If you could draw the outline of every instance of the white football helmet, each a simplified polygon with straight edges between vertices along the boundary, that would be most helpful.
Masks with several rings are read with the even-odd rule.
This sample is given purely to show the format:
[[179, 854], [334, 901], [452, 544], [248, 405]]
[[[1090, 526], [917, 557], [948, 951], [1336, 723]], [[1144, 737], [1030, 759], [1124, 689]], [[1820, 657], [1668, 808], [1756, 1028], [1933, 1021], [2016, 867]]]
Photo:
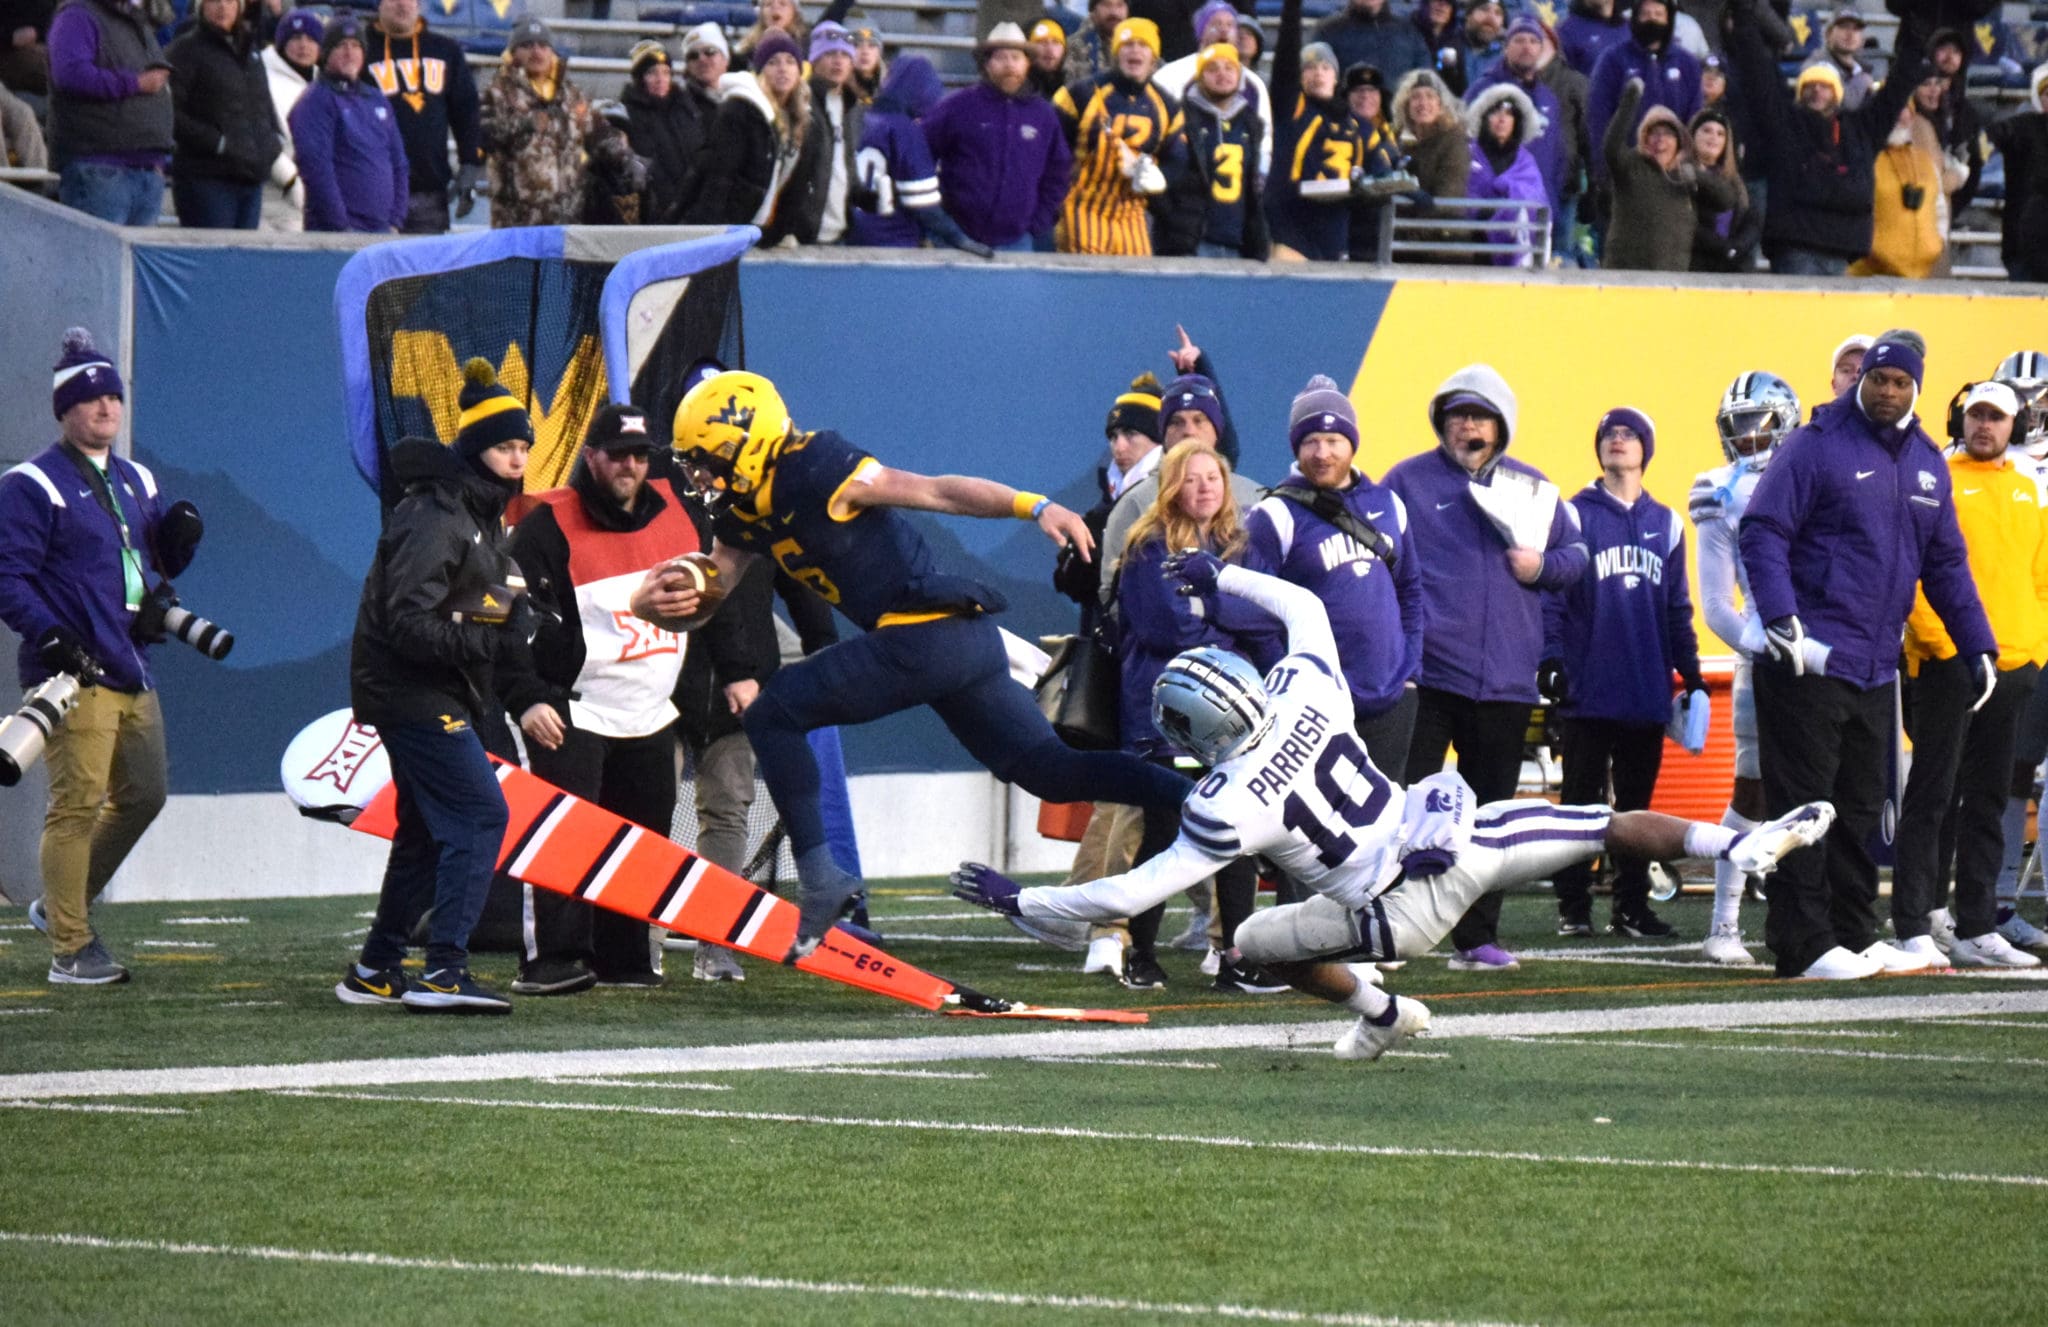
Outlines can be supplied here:
[[1755, 469], [1763, 470], [1776, 446], [1801, 423], [1802, 411], [1800, 400], [1787, 382], [1772, 373], [1757, 371], [1740, 374], [1729, 386], [1718, 408], [1716, 424], [1724, 454], [1730, 462], [1746, 462]]
[[1215, 646], [1202, 646], [1183, 652], [1169, 662], [1152, 688], [1152, 719], [1157, 728], [1173, 745], [1212, 767], [1242, 751], [1261, 735], [1270, 719], [1269, 702], [1259, 670], [1239, 655]]

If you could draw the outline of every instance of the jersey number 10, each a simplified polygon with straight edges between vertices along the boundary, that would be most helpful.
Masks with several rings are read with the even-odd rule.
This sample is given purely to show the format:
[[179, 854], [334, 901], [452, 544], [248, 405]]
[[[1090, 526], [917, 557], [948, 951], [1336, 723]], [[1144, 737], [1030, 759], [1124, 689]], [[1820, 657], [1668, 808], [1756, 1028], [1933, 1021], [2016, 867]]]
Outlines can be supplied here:
[[[1392, 793], [1391, 785], [1372, 767], [1369, 758], [1353, 737], [1342, 732], [1332, 737], [1314, 766], [1315, 786], [1333, 813], [1354, 829], [1374, 825], [1386, 809]], [[1317, 814], [1299, 792], [1289, 793], [1283, 804], [1283, 823], [1313, 845], [1323, 866], [1332, 870], [1342, 865], [1356, 849], [1356, 839], [1335, 827], [1330, 818]], [[1352, 790], [1341, 784], [1336, 772], [1339, 763], [1348, 761], [1370, 790], [1362, 803], [1352, 798]]]

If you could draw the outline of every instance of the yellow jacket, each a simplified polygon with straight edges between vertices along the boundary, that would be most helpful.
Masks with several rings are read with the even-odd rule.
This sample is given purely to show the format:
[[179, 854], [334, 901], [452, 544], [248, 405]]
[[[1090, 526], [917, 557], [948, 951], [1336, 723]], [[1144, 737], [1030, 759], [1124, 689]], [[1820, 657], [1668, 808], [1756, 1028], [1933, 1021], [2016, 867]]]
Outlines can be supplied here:
[[[1959, 451], [1949, 459], [1957, 517], [1969, 557], [1971, 573], [1999, 647], [1998, 667], [2002, 670], [2048, 661], [2048, 526], [2035, 479], [2007, 456], [1996, 462], [1980, 462]], [[1923, 660], [1951, 658], [1957, 649], [1922, 591], [1916, 591], [1915, 605], [1906, 623], [1905, 647], [1910, 675], [1916, 675]]]

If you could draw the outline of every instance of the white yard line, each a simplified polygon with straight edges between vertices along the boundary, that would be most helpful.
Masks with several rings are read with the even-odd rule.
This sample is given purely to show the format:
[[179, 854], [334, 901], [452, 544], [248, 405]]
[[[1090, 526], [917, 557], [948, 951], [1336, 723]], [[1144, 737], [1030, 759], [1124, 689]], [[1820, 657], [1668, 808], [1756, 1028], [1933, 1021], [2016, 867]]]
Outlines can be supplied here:
[[[827, 1065], [880, 1066], [1030, 1058], [1039, 1055], [1125, 1055], [1331, 1046], [1350, 1017], [1333, 1005], [1329, 1014], [1309, 1021], [1173, 1027], [1133, 1026], [1025, 1030], [1013, 1024], [941, 1035], [604, 1050], [537, 1051], [290, 1063], [0, 1074], [0, 1098], [183, 1095], [249, 1090], [485, 1082], [567, 1076], [684, 1075]], [[1476, 1014], [1437, 1014], [1430, 1028], [1431, 1043], [1460, 1038], [1621, 1033], [1707, 1028], [1863, 1024], [1933, 1016], [2048, 1014], [2048, 991], [1998, 989], [1895, 996], [1877, 995]], [[904, 1016], [930, 1027], [930, 1015], [911, 1013]]]
[[840, 1066], [819, 1066], [791, 1069], [786, 1072], [814, 1075], [833, 1075], [917, 1079], [952, 1080], [988, 1080], [990, 1075], [982, 1072], [871, 1068]]
[[959, 921], [977, 921], [1000, 922], [998, 915], [982, 909], [970, 911], [912, 914], [873, 914], [870, 919], [873, 924], [882, 928], [885, 936], [894, 934], [886, 929], [900, 922]]
[[595, 1267], [570, 1264], [490, 1262], [343, 1251], [105, 1237], [72, 1233], [0, 1231], [0, 1243], [103, 1251], [413, 1271], [446, 1272], [492, 1276], [525, 1275], [573, 1280], [672, 1284], [711, 1289], [950, 1302], [968, 1305], [1066, 1310], [1086, 1313], [1232, 1319], [1338, 1327], [1506, 1327], [1500, 1324], [1392, 1317], [1366, 1313], [1333, 1313], [1240, 1304], [1154, 1302], [1087, 1295], [1050, 1294], [979, 1289], [718, 1274], [654, 1268]]
[[233, 1001], [223, 1002], [217, 1007], [224, 1008], [246, 1008], [279, 1007], [284, 1006], [287, 1002], [280, 1000], [252, 1000], [248, 1001]]
[[1017, 944], [1038, 946], [1041, 942], [1026, 936], [1016, 934], [981, 936], [957, 935], [945, 935], [928, 933], [899, 933], [892, 930], [884, 930], [884, 939], [891, 944], [907, 941], [914, 942], [935, 942], [981, 944]]
[[1218, 1062], [1181, 1060], [1161, 1060], [1127, 1057], [1089, 1056], [1032, 1056], [1028, 1062], [1050, 1064], [1085, 1064], [1195, 1070], [1216, 1070], [1222, 1068]]
[[578, 1113], [641, 1115], [825, 1127], [951, 1133], [1005, 1137], [1046, 1137], [1073, 1140], [1214, 1147], [1220, 1149], [1384, 1157], [1399, 1159], [1444, 1159], [1637, 1169], [1980, 1184], [2048, 1188], [2048, 1175], [2006, 1175], [1751, 1162], [1734, 1162], [1380, 1145], [1312, 1140], [1287, 1140], [1140, 1132], [996, 1122], [836, 1116], [779, 1112], [756, 1112], [527, 1099], [420, 1096], [357, 1092], [292, 1090], [278, 1093], [290, 1097], [377, 1103], [409, 1107], [425, 1104]]
[[13, 1016], [46, 1015], [55, 1012], [52, 1008], [11, 1008], [9, 1009], [0, 1009], [0, 1017]]
[[0, 1100], [0, 1108], [91, 1113], [109, 1113], [147, 1115], [182, 1116], [189, 1113], [185, 1108], [157, 1107], [59, 1101]]
[[1928, 1017], [1911, 1020], [1916, 1023], [1936, 1026], [2002, 1028], [2022, 1029], [2036, 1031], [2048, 1031], [2048, 1022], [1964, 1017]]
[[1895, 1031], [1864, 1031], [1841, 1029], [1826, 1029], [1727, 1027], [1715, 1031], [1736, 1035], [1762, 1035], [1796, 1037], [1843, 1038], [1861, 1039], [1894, 1039], [1902, 1035]]
[[170, 925], [249, 925], [249, 918], [240, 916], [208, 917], [176, 917], [164, 919], [163, 924]]
[[195, 942], [148, 939], [137, 942], [141, 947], [210, 950], [216, 949], [217, 945], [211, 942]]
[[1503, 1036], [1495, 1040], [1530, 1044], [1617, 1047], [1679, 1051], [1793, 1055], [1798, 1056], [1957, 1064], [1979, 1064], [2006, 1067], [2048, 1067], [2048, 1060], [2031, 1058], [1844, 1050], [1824, 1048], [1775, 1045], [1733, 1045], [1702, 1042], [1665, 1042], [1579, 1038], [1558, 1038], [1535, 1036]]
[[620, 1087], [647, 1089], [720, 1092], [733, 1090], [730, 1084], [678, 1081], [646, 1080], [600, 1077], [558, 1076], [536, 1080], [553, 1084]]

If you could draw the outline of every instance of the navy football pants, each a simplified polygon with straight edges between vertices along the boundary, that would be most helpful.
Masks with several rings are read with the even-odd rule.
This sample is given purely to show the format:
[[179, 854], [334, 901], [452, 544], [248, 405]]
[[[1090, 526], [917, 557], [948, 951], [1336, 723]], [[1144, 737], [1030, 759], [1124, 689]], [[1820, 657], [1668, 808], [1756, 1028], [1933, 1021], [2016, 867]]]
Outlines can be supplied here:
[[865, 723], [917, 705], [929, 705], [972, 756], [998, 777], [1050, 802], [1115, 802], [1176, 811], [1192, 786], [1187, 778], [1123, 752], [1081, 752], [1061, 742], [1038, 709], [1031, 692], [1011, 678], [999, 629], [986, 618], [950, 617], [927, 623], [882, 628], [831, 646], [774, 674], [743, 718], [761, 773], [798, 857], [827, 841], [819, 805], [820, 773], [805, 734], [819, 727]]

